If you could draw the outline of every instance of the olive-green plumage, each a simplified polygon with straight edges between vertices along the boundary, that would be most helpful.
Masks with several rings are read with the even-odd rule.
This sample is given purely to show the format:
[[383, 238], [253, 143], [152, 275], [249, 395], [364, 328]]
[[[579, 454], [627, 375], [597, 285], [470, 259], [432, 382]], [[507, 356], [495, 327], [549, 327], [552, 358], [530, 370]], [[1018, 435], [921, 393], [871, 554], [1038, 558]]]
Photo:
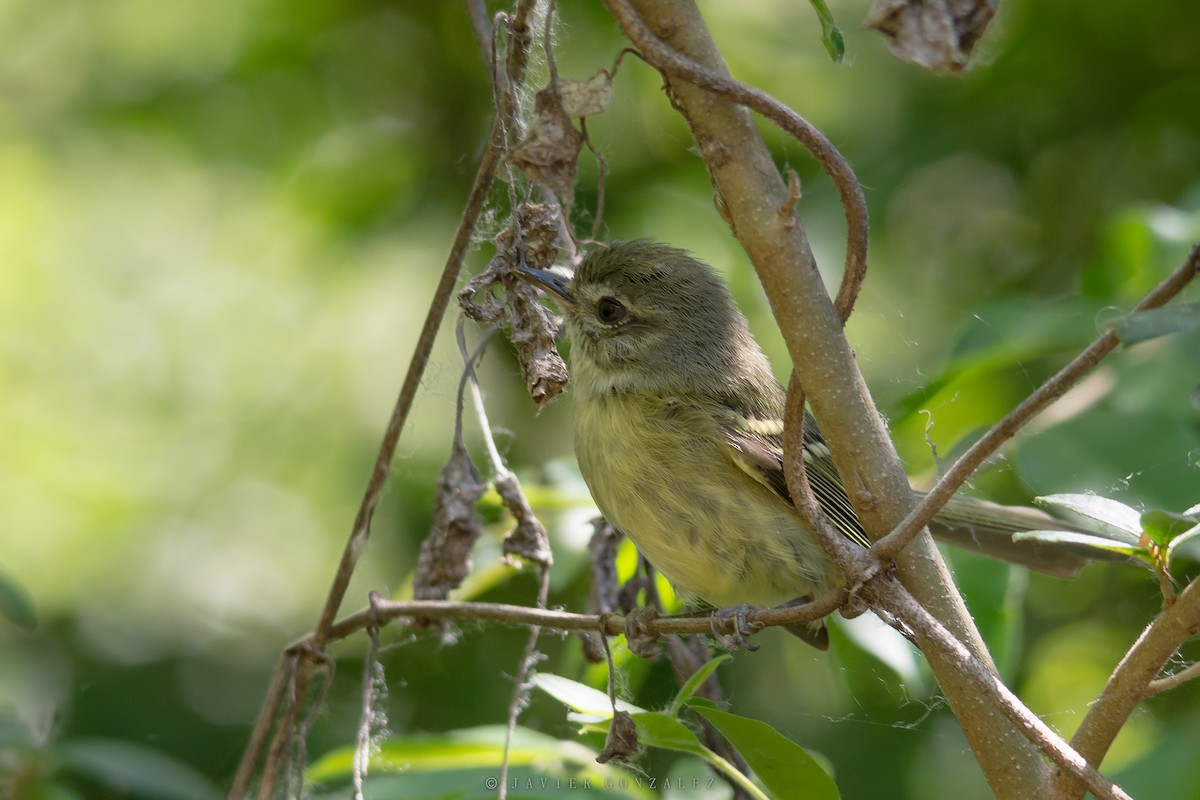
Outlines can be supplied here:
[[[839, 572], [793, 509], [783, 477], [782, 441], [785, 394], [723, 282], [710, 267], [681, 250], [646, 240], [612, 244], [587, 255], [569, 282], [547, 272], [528, 271], [527, 276], [554, 294], [567, 322], [575, 406], [575, 448], [581, 471], [602, 514], [634, 542], [680, 593], [722, 607], [744, 604], [771, 606], [822, 593], [840, 582]], [[960, 497], [942, 513], [940, 528], [986, 550], [993, 541], [1005, 557], [1061, 574], [1073, 573], [1083, 561], [1072, 554], [1046, 554], [1012, 542], [1010, 532], [1048, 526], [1049, 517], [1031, 509], [1014, 509]], [[865, 538], [814, 423], [807, 420], [805, 460], [812, 486], [827, 513], [849, 537], [864, 543]], [[797, 632], [819, 647], [826, 641], [820, 623]]]

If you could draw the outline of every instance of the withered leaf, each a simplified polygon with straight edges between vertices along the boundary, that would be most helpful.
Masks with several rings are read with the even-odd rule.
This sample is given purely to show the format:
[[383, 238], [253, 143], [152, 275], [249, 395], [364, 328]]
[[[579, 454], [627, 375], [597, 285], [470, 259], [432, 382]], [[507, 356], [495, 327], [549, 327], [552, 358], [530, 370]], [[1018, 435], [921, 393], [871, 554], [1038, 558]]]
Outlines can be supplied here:
[[535, 101], [535, 119], [525, 138], [510, 150], [507, 158], [533, 180], [547, 186], [561, 198], [568, 207], [572, 204], [578, 157], [583, 145], [583, 135], [572, 125], [570, 117], [563, 108], [562, 99], [555, 87], [551, 85], [537, 94]]
[[568, 117], [577, 118], [603, 113], [610, 106], [613, 96], [612, 77], [607, 70], [602, 69], [586, 80], [560, 79], [558, 85], [561, 104], [563, 111]]
[[611, 760], [626, 761], [637, 754], [638, 744], [636, 725], [628, 711], [617, 710], [614, 714], [606, 740], [605, 747], [595, 760], [599, 763], [604, 764]]
[[545, 528], [532, 511], [516, 477], [513, 473], [507, 472], [496, 477], [495, 486], [505, 505], [516, 521], [516, 527], [503, 539], [502, 550], [505, 556], [515, 556], [548, 567], [554, 562]]
[[957, 71], [965, 67], [971, 53], [997, 11], [1000, 0], [876, 0], [868, 15], [864, 26], [878, 31], [888, 38], [890, 48], [897, 57], [933, 71]]
[[[511, 334], [528, 392], [539, 408], [562, 391], [568, 379], [566, 366], [556, 348], [559, 320], [539, 302], [537, 290], [520, 276], [517, 270], [522, 266], [545, 269], [552, 265], [558, 250], [559, 219], [556, 210], [549, 205], [526, 203], [518, 207], [512, 223], [495, 238], [497, 252], [485, 270], [470, 281], [458, 294], [459, 303], [467, 316], [478, 321], [495, 323], [507, 318], [511, 327]], [[497, 287], [503, 288], [503, 297], [497, 296]]]
[[450, 456], [439, 477], [437, 494], [433, 511], [433, 528], [422, 544], [414, 582], [414, 600], [439, 600], [447, 598], [451, 590], [456, 589], [469, 574], [472, 568], [471, 551], [482, 530], [482, 524], [476, 512], [476, 504], [486, 489], [486, 485], [461, 441], [456, 439]]

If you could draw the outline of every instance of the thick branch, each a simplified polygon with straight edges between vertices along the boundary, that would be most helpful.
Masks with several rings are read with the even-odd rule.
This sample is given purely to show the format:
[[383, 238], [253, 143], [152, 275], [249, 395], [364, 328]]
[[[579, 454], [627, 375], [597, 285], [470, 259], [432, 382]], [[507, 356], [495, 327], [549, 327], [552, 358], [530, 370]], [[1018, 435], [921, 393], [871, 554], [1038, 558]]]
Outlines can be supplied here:
[[937, 645], [976, 689], [994, 700], [994, 706], [1062, 770], [1071, 775], [1101, 800], [1131, 800], [1127, 794], [1102, 776], [1091, 764], [1021, 702], [990, 668], [983, 665], [937, 620], [901, 586], [893, 581], [879, 579], [862, 586], [863, 597], [874, 605], [895, 610], [898, 618], [913, 632]]

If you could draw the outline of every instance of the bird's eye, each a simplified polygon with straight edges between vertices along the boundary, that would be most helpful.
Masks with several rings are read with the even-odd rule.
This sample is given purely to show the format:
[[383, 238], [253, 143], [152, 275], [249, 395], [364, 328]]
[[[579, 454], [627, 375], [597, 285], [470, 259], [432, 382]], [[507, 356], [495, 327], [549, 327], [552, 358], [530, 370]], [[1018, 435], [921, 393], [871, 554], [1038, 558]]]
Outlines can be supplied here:
[[597, 316], [601, 323], [609, 325], [614, 325], [624, 320], [628, 313], [626, 308], [622, 303], [615, 299], [610, 297], [604, 297], [597, 303]]

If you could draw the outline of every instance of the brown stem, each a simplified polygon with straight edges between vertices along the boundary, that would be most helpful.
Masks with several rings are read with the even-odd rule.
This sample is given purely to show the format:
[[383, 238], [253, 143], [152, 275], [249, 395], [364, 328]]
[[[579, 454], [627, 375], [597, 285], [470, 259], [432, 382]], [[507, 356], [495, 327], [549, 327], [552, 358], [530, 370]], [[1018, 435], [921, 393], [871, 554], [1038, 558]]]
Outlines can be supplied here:
[[[1118, 665], [1073, 737], [1071, 744], [1091, 765], [1100, 764], [1112, 743], [1146, 693], [1152, 681], [1185, 640], [1195, 635], [1200, 627], [1200, 579], [1192, 581], [1169, 607], [1165, 609], [1152, 621]], [[1081, 798], [1085, 787], [1080, 785], [1075, 777], [1059, 772], [1053, 782], [1054, 798]]]
[[[848, 226], [847, 252], [843, 280], [835, 303], [843, 322], [848, 317], [861, 288], [867, 267], [869, 216], [861, 187], [848, 161], [823, 133], [792, 109], [765, 92], [708, 69], [669, 46], [655, 35], [626, 0], [605, 0], [608, 9], [648, 63], [670, 76], [677, 76], [700, 88], [758, 112], [791, 135], [811, 152], [832, 180], [844, 209]], [[778, 208], [794, 208], [796, 201], [789, 196]]]
[[[437, 333], [449, 303], [477, 221], [483, 209], [501, 159], [500, 127], [496, 126], [479, 168], [453, 243], [419, 337], [403, 384], [386, 429], [349, 538], [343, 552], [311, 641], [313, 649], [319, 651], [325, 647], [337, 612], [343, 600], [359, 556], [365, 551], [373, 515], [386, 484], [388, 474], [402, 430], [412, 406]], [[277, 675], [262, 707], [229, 794], [230, 800], [241, 800], [246, 794], [268, 733], [283, 704]], [[298, 703], [284, 706], [270, 753], [280, 753], [295, 724]], [[306, 695], [310, 678], [309, 661], [299, 663], [294, 689], [298, 698]]]

